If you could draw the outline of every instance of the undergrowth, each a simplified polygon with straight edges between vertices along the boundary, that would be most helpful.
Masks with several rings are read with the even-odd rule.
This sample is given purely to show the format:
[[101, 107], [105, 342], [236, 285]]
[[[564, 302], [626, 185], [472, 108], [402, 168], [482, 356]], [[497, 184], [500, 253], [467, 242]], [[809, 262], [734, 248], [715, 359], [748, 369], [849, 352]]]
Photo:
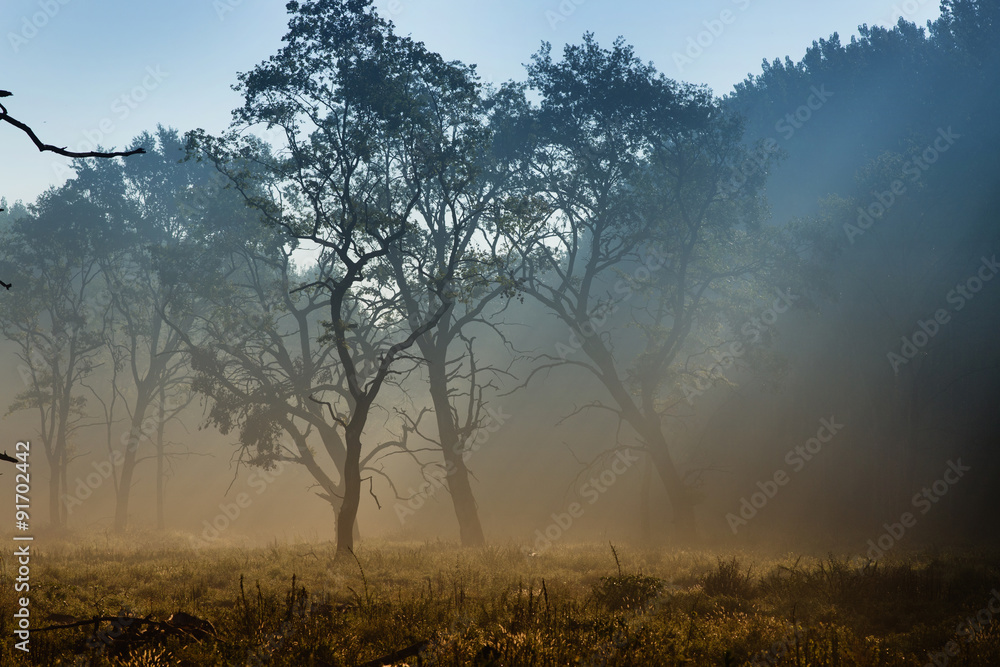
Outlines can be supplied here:
[[272, 545], [262, 549], [230, 547], [196, 550], [161, 540], [153, 545], [122, 541], [37, 545], [32, 557], [30, 654], [14, 649], [15, 566], [7, 556], [0, 563], [0, 665], [188, 666], [236, 665], [357, 666], [397, 652], [408, 653], [393, 664], [479, 665], [904, 665], [946, 660], [948, 665], [1000, 665], [1000, 627], [990, 610], [1000, 603], [1000, 563], [994, 554], [962, 553], [875, 563], [828, 557], [620, 548], [595, 545], [557, 546], [536, 557], [511, 544], [468, 550], [441, 543], [366, 545], [345, 561], [335, 561], [331, 544]]

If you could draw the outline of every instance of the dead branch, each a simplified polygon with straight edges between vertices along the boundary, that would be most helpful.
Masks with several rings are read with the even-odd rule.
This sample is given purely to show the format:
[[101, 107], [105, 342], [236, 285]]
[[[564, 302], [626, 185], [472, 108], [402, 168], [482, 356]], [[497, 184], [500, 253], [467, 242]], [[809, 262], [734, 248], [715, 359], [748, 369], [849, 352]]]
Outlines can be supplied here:
[[[80, 152], [70, 151], [65, 148], [43, 143], [28, 125], [10, 116], [5, 106], [0, 103], [0, 120], [5, 121], [24, 132], [41, 152], [49, 151], [69, 158], [103, 158], [124, 157], [136, 154], [144, 154], [146, 150], [142, 147], [128, 151], [106, 152], [94, 151]], [[13, 94], [8, 91], [0, 90], [0, 97], [8, 97]]]

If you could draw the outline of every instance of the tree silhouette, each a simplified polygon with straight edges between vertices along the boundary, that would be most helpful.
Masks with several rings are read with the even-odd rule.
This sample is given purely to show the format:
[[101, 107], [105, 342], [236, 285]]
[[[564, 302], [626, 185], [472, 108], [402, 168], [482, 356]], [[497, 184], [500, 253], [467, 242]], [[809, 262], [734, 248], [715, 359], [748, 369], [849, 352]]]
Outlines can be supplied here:
[[[139, 148], [128, 151], [109, 152], [95, 151], [79, 152], [67, 150], [66, 148], [44, 143], [40, 140], [30, 126], [10, 116], [5, 106], [0, 102], [0, 120], [10, 124], [27, 134], [40, 152], [50, 151], [69, 158], [101, 158], [124, 157], [132, 155], [145, 153], [145, 149]], [[5, 90], [0, 90], [0, 97], [10, 97], [12, 93]]]

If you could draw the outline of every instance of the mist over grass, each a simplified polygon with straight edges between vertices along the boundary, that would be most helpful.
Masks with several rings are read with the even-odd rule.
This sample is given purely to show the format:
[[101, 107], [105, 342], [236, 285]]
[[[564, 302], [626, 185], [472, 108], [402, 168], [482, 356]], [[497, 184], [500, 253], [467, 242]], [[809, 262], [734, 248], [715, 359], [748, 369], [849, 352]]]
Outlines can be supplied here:
[[[991, 665], [1000, 659], [1000, 624], [993, 621], [1000, 607], [1000, 554], [994, 551], [912, 552], [877, 563], [830, 554], [809, 556], [774, 550], [645, 549], [605, 543], [559, 544], [541, 556], [514, 541], [471, 550], [445, 541], [398, 543], [370, 540], [356, 550], [354, 562], [336, 562], [333, 542], [190, 549], [180, 536], [140, 534], [130, 537], [92, 536], [72, 541], [51, 540], [39, 549], [32, 612], [38, 624], [33, 633], [32, 663], [5, 643], [3, 665], [51, 664], [125, 665], [359, 665], [415, 646], [414, 654], [390, 664], [454, 665], [485, 664], [518, 666], [555, 664], [896, 665], [925, 664], [935, 655], [947, 655], [950, 665]], [[1, 608], [13, 605], [9, 558], [3, 564]], [[44, 631], [41, 626], [67, 625], [97, 617], [119, 620]], [[0, 631], [11, 632], [7, 613]]]

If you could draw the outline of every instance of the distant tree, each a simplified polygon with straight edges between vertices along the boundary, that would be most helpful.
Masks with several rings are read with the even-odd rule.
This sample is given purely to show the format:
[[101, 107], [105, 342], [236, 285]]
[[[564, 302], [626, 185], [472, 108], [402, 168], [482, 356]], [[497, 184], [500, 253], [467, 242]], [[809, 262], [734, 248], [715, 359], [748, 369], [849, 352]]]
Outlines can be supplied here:
[[[176, 131], [160, 128], [155, 136], [147, 133], [136, 138], [135, 144], [149, 147], [150, 155], [140, 164], [126, 166], [119, 162], [91, 161], [77, 164], [77, 175], [71, 185], [105, 214], [108, 226], [113, 230], [114, 243], [104, 248], [99, 261], [109, 306], [105, 339], [116, 380], [111, 383], [112, 397], [95, 392], [95, 397], [106, 406], [106, 420], [110, 428], [115, 421], [115, 408], [120, 404], [126, 412], [127, 429], [121, 440], [123, 447], [121, 469], [115, 471], [116, 495], [114, 530], [125, 531], [128, 521], [128, 509], [142, 442], [150, 441], [155, 449], [158, 524], [163, 522], [164, 486], [167, 456], [164, 429], [166, 422], [175, 418], [190, 400], [190, 368], [182, 352], [178, 332], [164, 321], [164, 312], [174, 303], [188, 299], [185, 283], [162, 281], [154, 263], [156, 252], [179, 243], [189, 231], [182, 206], [189, 190], [195, 186], [206, 166], [182, 161], [184, 146]], [[190, 318], [181, 326], [191, 326]]]
[[[950, 451], [989, 441], [990, 427], [983, 425], [986, 398], [997, 384], [995, 347], [986, 341], [995, 324], [987, 292], [940, 329], [920, 350], [906, 346], [913, 358], [902, 358], [903, 340], [942, 306], [952, 309], [945, 297], [980, 261], [986, 248], [995, 247], [998, 228], [990, 211], [998, 207], [997, 175], [1000, 171], [1000, 126], [994, 121], [999, 89], [981, 86], [1000, 66], [1000, 4], [978, 0], [947, 0], [941, 3], [941, 16], [925, 28], [901, 18], [894, 26], [860, 26], [858, 36], [843, 44], [837, 35], [815, 41], [798, 62], [788, 58], [763, 63], [762, 72], [739, 83], [724, 105], [747, 118], [747, 140], [775, 139], [788, 158], [768, 173], [768, 193], [777, 210], [825, 219], [831, 250], [824, 264], [839, 292], [838, 304], [824, 303], [825, 315], [808, 362], [826, 382], [789, 389], [800, 400], [805, 395], [825, 406], [844, 399], [856, 428], [861, 474], [852, 476], [846, 484], [858, 515], [891, 512], [939, 463], [940, 449], [946, 442]], [[833, 95], [803, 123], [787, 123], [820, 87]], [[816, 494], [845, 488], [841, 480]]]
[[[80, 321], [93, 277], [89, 260], [81, 260], [77, 270], [61, 276], [45, 275], [47, 283], [35, 297], [61, 299], [49, 307], [48, 320], [52, 327], [48, 335], [5, 319], [0, 326], [5, 333], [14, 336], [21, 349], [21, 357], [30, 373], [30, 388], [20, 393], [11, 410], [33, 407], [39, 411], [42, 439], [51, 470], [50, 503], [51, 523], [56, 526], [63, 526], [66, 518], [60, 503], [67, 486], [66, 472], [69, 460], [69, 437], [78, 426], [77, 419], [84, 401], [72, 391], [93, 369], [94, 338], [85, 330], [87, 323]], [[42, 142], [30, 126], [12, 117], [4, 104], [0, 104], [0, 119], [25, 133], [40, 151], [46, 151], [73, 158], [113, 158], [145, 153], [142, 147], [120, 152], [91, 151], [77, 152]], [[13, 261], [12, 255], [18, 248], [27, 251], [33, 240], [27, 229], [13, 229], [14, 237], [7, 248], [6, 262], [29, 261], [24, 255]], [[21, 303], [16, 316], [26, 315], [35, 323], [45, 309]], [[48, 279], [58, 280], [63, 277], [76, 279], [80, 291], [72, 294], [74, 287], [64, 290]], [[68, 315], [73, 320], [68, 339], [65, 335], [62, 318]], [[0, 89], [0, 98], [11, 97], [11, 92]], [[9, 291], [13, 284], [0, 281]], [[23, 223], [28, 217], [21, 217], [18, 222]]]
[[23, 385], [8, 411], [33, 410], [38, 418], [39, 437], [50, 469], [49, 506], [51, 525], [64, 527], [67, 515], [62, 500], [68, 492], [67, 469], [73, 454], [73, 436], [85, 425], [86, 381], [100, 365], [107, 306], [97, 299], [101, 289], [100, 256], [102, 245], [114, 242], [101, 212], [70, 186], [47, 190], [31, 208], [30, 214], [14, 219], [4, 231], [0, 248], [3, 270], [19, 286], [0, 299], [0, 331], [17, 346]]
[[738, 330], [741, 315], [774, 298], [769, 287], [797, 265], [791, 246], [781, 231], [761, 225], [763, 173], [745, 175], [739, 170], [749, 150], [741, 144], [741, 127], [703, 88], [672, 82], [642, 63], [621, 39], [606, 51], [588, 34], [581, 45], [566, 46], [562, 63], [553, 60], [547, 44], [529, 64], [529, 85], [541, 95], [533, 129], [539, 139], [531, 168], [537, 191], [552, 214], [535, 243], [527, 245], [519, 277], [523, 290], [551, 310], [569, 329], [551, 353], [543, 353], [537, 371], [564, 365], [584, 369], [597, 379], [612, 402], [597, 400], [585, 406], [608, 411], [633, 430], [656, 468], [670, 498], [678, 536], [686, 541], [694, 537], [696, 496], [681, 465], [677, 448], [667, 437], [665, 424], [685, 402], [683, 385], [700, 370], [689, 365], [698, 355], [704, 360], [726, 331]]

